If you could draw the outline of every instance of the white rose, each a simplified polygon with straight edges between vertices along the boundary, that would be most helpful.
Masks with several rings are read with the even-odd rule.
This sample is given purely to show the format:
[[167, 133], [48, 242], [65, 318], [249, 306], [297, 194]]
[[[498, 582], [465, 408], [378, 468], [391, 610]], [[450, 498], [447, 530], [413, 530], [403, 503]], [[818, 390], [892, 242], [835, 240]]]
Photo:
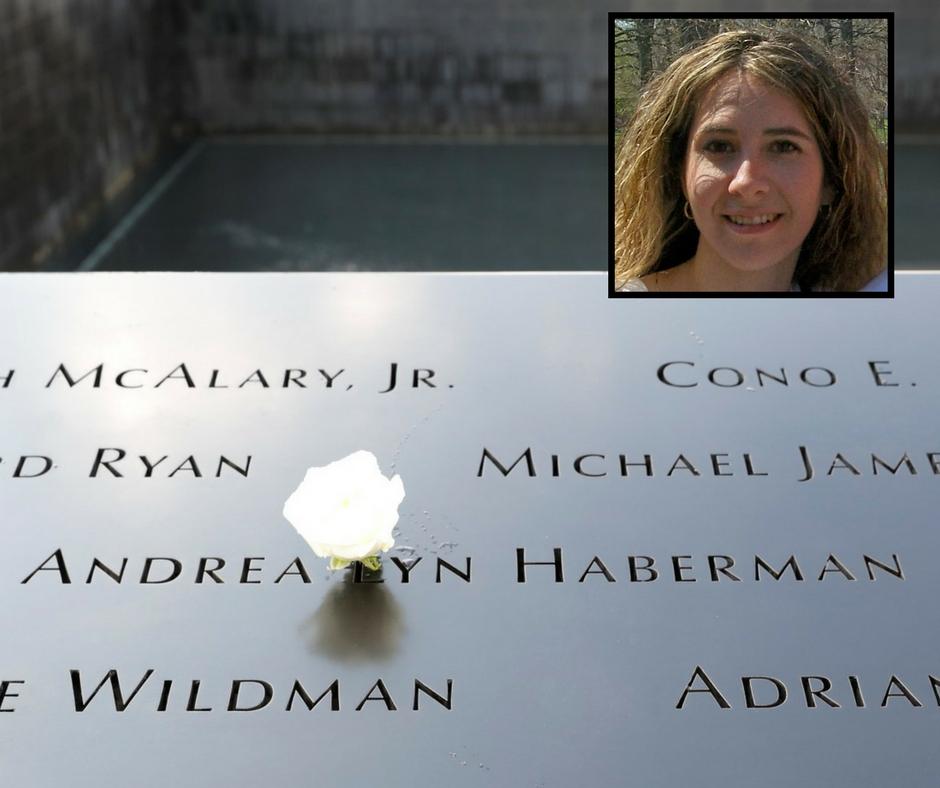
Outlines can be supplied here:
[[359, 451], [322, 467], [309, 467], [302, 482], [284, 504], [283, 514], [319, 557], [329, 557], [331, 569], [340, 569], [358, 559], [371, 568], [378, 568], [377, 553], [388, 551], [394, 544], [392, 531], [399, 518], [398, 507], [405, 495], [402, 480], [397, 475], [390, 479], [383, 476], [375, 456], [369, 451]]

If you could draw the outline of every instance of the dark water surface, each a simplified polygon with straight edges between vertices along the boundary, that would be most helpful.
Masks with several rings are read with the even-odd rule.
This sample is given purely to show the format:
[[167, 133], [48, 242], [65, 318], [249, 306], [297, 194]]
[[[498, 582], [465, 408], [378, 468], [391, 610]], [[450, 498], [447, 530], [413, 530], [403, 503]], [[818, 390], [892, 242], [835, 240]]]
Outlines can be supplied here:
[[319, 270], [323, 271], [596, 270], [607, 268], [607, 143], [359, 143], [302, 141], [215, 141], [207, 143], [114, 244], [85, 265], [96, 270]]
[[894, 204], [895, 232], [894, 243], [896, 264], [899, 268], [920, 269], [940, 269], [940, 240], [937, 233], [937, 207], [940, 203], [940, 146], [925, 145], [911, 146], [898, 145], [895, 150], [895, 195]]

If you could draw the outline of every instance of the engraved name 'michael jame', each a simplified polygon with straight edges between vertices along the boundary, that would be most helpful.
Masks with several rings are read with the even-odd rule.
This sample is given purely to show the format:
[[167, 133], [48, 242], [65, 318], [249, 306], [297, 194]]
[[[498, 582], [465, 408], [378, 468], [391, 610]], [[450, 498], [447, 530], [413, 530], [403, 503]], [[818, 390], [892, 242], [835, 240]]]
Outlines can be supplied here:
[[[660, 477], [665, 479], [723, 477], [767, 477], [771, 475], [768, 465], [756, 458], [753, 452], [740, 453], [714, 452], [698, 455], [685, 452], [655, 456], [649, 453], [633, 453], [586, 452], [563, 457], [556, 453], [537, 453], [529, 446], [519, 453], [497, 453], [484, 446], [476, 470], [476, 478], [505, 477], [556, 478], [570, 476], [598, 479], [619, 477], [624, 479]], [[925, 477], [940, 476], [940, 451], [926, 451], [913, 455], [906, 451], [893, 454], [870, 452], [861, 456], [839, 451], [827, 453], [821, 461], [804, 445], [799, 445], [789, 467], [789, 478], [801, 483], [815, 479], [861, 477]]]

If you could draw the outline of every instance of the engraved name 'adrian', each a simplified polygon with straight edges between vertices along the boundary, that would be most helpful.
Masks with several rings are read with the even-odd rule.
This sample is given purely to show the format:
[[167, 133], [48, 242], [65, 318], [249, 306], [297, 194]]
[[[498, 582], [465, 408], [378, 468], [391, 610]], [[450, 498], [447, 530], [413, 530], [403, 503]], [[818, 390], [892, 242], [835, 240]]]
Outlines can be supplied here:
[[[506, 478], [517, 468], [516, 476], [541, 476], [559, 477], [568, 473], [587, 478], [623, 477], [653, 477], [658, 474], [665, 478], [726, 477], [766, 477], [772, 474], [748, 452], [733, 456], [726, 452], [695, 456], [680, 453], [663, 458], [646, 453], [633, 455], [590, 452], [563, 459], [559, 454], [547, 454], [548, 463], [537, 464], [532, 448], [528, 447], [514, 459], [505, 461], [484, 446], [476, 472], [478, 478], [497, 473]], [[907, 451], [888, 457], [873, 452], [860, 456], [836, 451], [819, 465], [806, 446], [800, 444], [797, 448], [798, 482], [806, 482], [816, 478], [863, 476], [940, 476], [940, 451], [925, 452], [922, 460], [917, 454], [917, 463]]]
[[[874, 686], [878, 691], [873, 701], [866, 702], [860, 677], [852, 674], [836, 680], [824, 675], [803, 675], [799, 677], [798, 690], [794, 691], [779, 677], [758, 675], [742, 676], [740, 680], [743, 705], [745, 709], [770, 709], [777, 708], [792, 700], [811, 709], [840, 708], [846, 707], [865, 708], [869, 706], [879, 708], [898, 705], [922, 709], [930, 700], [940, 707], [940, 679], [928, 673], [925, 683], [916, 686], [894, 675]], [[675, 708], [681, 710], [692, 706], [705, 704], [721, 710], [731, 710], [733, 697], [726, 687], [723, 691], [701, 666], [696, 666], [686, 687], [679, 697]]]

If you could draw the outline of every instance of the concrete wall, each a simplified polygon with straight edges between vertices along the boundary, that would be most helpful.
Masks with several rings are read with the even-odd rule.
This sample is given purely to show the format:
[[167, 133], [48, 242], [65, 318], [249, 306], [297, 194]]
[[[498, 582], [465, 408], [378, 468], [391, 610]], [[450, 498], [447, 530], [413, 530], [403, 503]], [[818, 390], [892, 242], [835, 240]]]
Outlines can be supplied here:
[[907, 3], [896, 11], [895, 104], [895, 114], [899, 130], [924, 130], [936, 133], [940, 128], [940, 6], [921, 1]]
[[550, 0], [465, 0], [447, 4], [432, 0], [308, 0], [207, 0], [192, 7], [184, 43], [190, 66], [183, 112], [209, 130], [298, 130], [443, 133], [605, 132], [606, 126], [606, 4]]
[[22, 269], [38, 264], [55, 244], [95, 213], [96, 207], [120, 189], [157, 148], [179, 106], [172, 77], [172, 5], [154, 0], [1, 0], [0, 5], [0, 269]]

